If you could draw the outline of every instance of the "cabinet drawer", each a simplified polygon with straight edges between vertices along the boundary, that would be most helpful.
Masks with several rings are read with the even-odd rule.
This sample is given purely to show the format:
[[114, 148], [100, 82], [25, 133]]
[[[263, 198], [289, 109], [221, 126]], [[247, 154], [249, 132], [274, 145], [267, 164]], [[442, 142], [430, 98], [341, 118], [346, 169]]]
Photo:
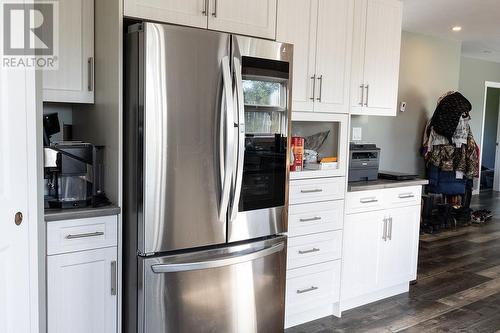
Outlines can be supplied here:
[[67, 220], [47, 223], [47, 255], [51, 255], [106, 247], [117, 245], [117, 216], [108, 216], [102, 217], [72, 220]]
[[385, 199], [384, 195], [383, 190], [374, 190], [370, 191], [366, 191], [352, 192], [347, 193], [346, 202], [346, 213], [348, 214], [364, 212], [369, 211], [380, 210], [385, 208]]
[[422, 186], [412, 186], [414, 187], [409, 187], [393, 188], [384, 190], [384, 194], [386, 197], [386, 201], [391, 208], [396, 206], [397, 207], [406, 206], [421, 205], [421, 196]]
[[333, 231], [318, 234], [314, 234], [300, 237], [290, 238], [288, 242], [287, 259], [287, 265], [288, 269], [292, 269], [334, 260], [341, 258], [342, 240], [342, 231]]
[[344, 203], [343, 199], [338, 201], [331, 201], [307, 204], [292, 205], [289, 207], [288, 230], [289, 237], [293, 237], [317, 233], [342, 229], [343, 225], [343, 219]]
[[303, 312], [315, 307], [321, 302], [326, 301], [331, 304], [335, 303], [339, 300], [340, 278], [340, 260], [314, 265], [287, 271], [286, 300], [286, 309], [287, 315]]
[[290, 182], [290, 203], [292, 204], [309, 203], [323, 201], [343, 199], [344, 197], [345, 181], [345, 177], [339, 177], [337, 178], [311, 179], [303, 180], [294, 180]]

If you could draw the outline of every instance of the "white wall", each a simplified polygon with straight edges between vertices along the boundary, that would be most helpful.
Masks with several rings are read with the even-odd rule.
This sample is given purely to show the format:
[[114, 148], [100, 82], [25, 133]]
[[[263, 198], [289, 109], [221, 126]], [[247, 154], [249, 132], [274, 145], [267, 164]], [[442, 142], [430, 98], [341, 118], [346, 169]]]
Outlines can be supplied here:
[[423, 158], [419, 154], [422, 136], [425, 125], [434, 112], [438, 97], [450, 90], [456, 90], [459, 86], [459, 79], [461, 51], [461, 42], [446, 40], [408, 32], [403, 32], [402, 38], [399, 89], [399, 101], [407, 101], [406, 113], [400, 113], [395, 117], [384, 117], [352, 116], [351, 127], [363, 127], [363, 141], [375, 142], [381, 149], [381, 159], [380, 170], [405, 172], [423, 175], [425, 170]]

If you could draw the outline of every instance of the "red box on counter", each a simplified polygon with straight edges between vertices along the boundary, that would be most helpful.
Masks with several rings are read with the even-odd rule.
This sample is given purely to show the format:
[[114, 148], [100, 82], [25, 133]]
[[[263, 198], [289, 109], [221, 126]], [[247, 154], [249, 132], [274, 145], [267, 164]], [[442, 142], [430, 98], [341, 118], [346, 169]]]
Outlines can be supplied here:
[[291, 163], [290, 168], [291, 171], [302, 171], [303, 169], [304, 144], [304, 138], [302, 137], [292, 137], [291, 140], [291, 151], [293, 155], [293, 163]]

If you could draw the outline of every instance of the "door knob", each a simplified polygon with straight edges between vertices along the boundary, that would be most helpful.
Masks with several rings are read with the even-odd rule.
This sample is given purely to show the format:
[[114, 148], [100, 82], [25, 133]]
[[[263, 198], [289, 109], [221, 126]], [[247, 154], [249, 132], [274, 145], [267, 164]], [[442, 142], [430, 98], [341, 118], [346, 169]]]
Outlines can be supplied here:
[[23, 219], [23, 214], [21, 212], [17, 212], [15, 215], [15, 224], [18, 226], [22, 223]]

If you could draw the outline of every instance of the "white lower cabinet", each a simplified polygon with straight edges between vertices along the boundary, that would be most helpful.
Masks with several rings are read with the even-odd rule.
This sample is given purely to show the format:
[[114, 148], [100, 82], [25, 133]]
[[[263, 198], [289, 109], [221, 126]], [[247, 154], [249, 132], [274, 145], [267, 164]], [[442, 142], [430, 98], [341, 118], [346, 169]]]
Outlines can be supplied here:
[[287, 255], [287, 271], [285, 317], [285, 328], [294, 326], [327, 316], [339, 315], [339, 308], [342, 248], [344, 209], [345, 177], [330, 177], [326, 178], [293, 180], [290, 183], [289, 232]]
[[[116, 216], [88, 219], [72, 220], [53, 222], [48, 222], [47, 236], [53, 245], [51, 255], [47, 255], [47, 325], [49, 333], [116, 333], [118, 316], [117, 301], [117, 287], [118, 283], [116, 233]], [[54, 246], [60, 238], [61, 246]], [[78, 248], [85, 249], [74, 251]]]
[[[359, 213], [349, 213], [357, 210], [356, 204], [351, 203], [352, 210], [347, 212], [345, 219], [343, 244], [342, 268], [341, 311], [346, 310], [391, 296], [408, 290], [410, 281], [416, 279], [420, 218], [420, 191], [416, 191], [417, 200], [413, 200], [413, 206], [393, 208], [394, 203], [387, 199], [384, 209]], [[347, 202], [359, 199], [359, 192], [347, 198]], [[379, 193], [388, 198], [387, 194], [392, 194], [395, 190], [384, 190]]]

